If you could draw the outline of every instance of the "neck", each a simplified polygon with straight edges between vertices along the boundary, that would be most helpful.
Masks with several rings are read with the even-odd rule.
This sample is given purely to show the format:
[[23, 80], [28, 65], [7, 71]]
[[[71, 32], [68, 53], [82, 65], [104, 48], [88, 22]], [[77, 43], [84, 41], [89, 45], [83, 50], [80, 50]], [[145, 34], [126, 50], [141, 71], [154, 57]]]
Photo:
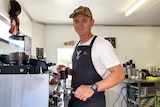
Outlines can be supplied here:
[[91, 39], [93, 36], [93, 34], [91, 34], [84, 36], [80, 36], [80, 44], [84, 43]]

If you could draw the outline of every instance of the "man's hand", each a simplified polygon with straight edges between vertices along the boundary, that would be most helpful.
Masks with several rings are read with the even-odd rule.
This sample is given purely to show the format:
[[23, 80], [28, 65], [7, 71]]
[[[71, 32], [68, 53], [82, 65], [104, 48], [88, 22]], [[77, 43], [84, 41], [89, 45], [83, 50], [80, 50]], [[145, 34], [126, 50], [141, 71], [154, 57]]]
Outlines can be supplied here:
[[66, 66], [62, 65], [58, 65], [56, 69], [59, 76], [60, 76], [60, 72], [61, 68], [64, 68]]
[[69, 75], [73, 74], [72, 73], [72, 69], [69, 69], [71, 68], [64, 66], [66, 65], [58, 65], [56, 69], [59, 76], [60, 76], [60, 72], [61, 68], [65, 68], [64, 67], [66, 68]]
[[91, 85], [82, 85], [80, 86], [79, 86], [75, 92], [75, 97], [83, 101], [85, 101], [91, 97], [93, 96], [94, 92], [91, 88]]

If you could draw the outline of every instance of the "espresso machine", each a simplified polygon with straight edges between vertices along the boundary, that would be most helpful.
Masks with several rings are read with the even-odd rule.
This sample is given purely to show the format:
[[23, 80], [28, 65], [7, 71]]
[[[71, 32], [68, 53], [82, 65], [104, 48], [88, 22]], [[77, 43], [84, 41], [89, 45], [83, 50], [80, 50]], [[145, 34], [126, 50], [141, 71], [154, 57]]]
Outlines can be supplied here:
[[4, 54], [0, 55], [1, 59], [0, 57], [2, 63], [0, 67], [0, 74], [26, 74], [28, 71], [29, 70], [27, 65], [29, 64], [29, 59], [31, 51], [31, 46], [30, 41], [31, 43], [31, 38], [25, 35], [13, 35], [9, 37], [9, 39], [10, 53], [8, 54]]
[[43, 73], [47, 71], [48, 71], [48, 67], [54, 65], [53, 63], [48, 63], [45, 61], [39, 59], [35, 59], [31, 58], [31, 37], [29, 37], [25, 35], [14, 35], [9, 37], [10, 53], [8, 54], [1, 54], [0, 57], [0, 61], [2, 62], [0, 66], [0, 74], [36, 74]]
[[50, 98], [49, 103], [49, 107], [67, 107], [68, 103], [69, 100], [72, 93], [72, 88], [69, 87], [71, 86], [67, 86], [68, 73], [66, 68], [64, 67], [65, 68], [61, 68], [60, 73], [60, 77], [57, 75], [59, 74], [53, 73], [49, 75], [52, 75], [53, 78], [57, 78], [57, 83], [51, 86], [51, 87], [55, 87], [50, 90], [49, 100]]

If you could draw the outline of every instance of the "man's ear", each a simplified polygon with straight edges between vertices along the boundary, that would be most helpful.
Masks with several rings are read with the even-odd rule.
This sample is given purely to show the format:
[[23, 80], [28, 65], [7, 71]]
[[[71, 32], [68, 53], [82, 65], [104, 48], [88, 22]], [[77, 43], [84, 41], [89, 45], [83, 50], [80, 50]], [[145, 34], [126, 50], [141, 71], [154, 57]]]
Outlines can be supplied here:
[[94, 24], [95, 20], [93, 18], [92, 21], [92, 27]]

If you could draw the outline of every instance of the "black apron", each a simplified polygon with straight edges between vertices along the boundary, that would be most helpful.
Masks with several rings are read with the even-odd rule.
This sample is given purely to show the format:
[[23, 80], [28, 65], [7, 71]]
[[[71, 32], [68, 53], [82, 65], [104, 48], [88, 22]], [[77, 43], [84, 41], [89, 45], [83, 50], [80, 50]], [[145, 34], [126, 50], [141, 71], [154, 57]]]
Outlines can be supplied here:
[[[98, 81], [102, 80], [102, 77], [98, 74], [93, 65], [91, 57], [91, 49], [95, 39], [96, 39], [97, 35], [96, 37], [95, 35], [89, 46], [78, 46], [78, 43], [75, 50], [73, 54], [72, 60], [73, 64], [72, 73], [72, 85], [74, 92], [81, 84], [90, 85]], [[74, 97], [74, 95], [72, 95], [68, 105], [68, 107], [106, 107], [105, 98], [104, 92], [99, 92], [95, 94], [92, 97], [86, 101], [82, 101]]]

